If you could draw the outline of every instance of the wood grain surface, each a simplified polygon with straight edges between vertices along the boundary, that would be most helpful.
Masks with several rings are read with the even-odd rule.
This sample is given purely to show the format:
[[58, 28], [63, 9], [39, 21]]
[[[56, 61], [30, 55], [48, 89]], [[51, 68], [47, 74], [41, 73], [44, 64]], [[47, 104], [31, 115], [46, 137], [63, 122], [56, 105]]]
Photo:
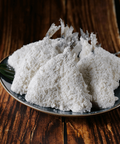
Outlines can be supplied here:
[[[54, 0], [0, 0], [0, 60], [11, 54], [16, 50], [26, 44], [40, 40], [44, 37], [48, 29], [53, 22], [58, 25], [59, 23], [59, 18], [62, 18], [66, 24], [74, 26], [74, 30], [79, 32], [79, 28], [81, 28], [85, 31], [93, 32], [97, 34], [98, 40], [102, 47], [107, 50], [113, 53], [120, 51], [120, 39], [119, 34], [120, 20], [119, 16], [120, 8], [120, 0]], [[116, 110], [99, 115], [87, 117], [60, 117], [52, 115], [45, 114], [23, 105], [10, 96], [0, 84], [0, 144], [67, 144], [120, 144], [120, 108], [114, 109]], [[58, 32], [53, 38], [59, 36]]]

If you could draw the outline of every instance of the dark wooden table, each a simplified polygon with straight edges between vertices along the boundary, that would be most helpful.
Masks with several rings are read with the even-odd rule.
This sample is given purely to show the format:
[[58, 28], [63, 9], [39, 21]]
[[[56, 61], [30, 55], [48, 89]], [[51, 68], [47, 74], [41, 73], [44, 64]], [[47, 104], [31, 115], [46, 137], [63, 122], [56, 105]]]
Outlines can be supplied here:
[[[79, 31], [79, 27], [90, 32], [94, 32], [97, 34], [98, 40], [101, 44], [103, 48], [113, 53], [120, 51], [120, 43], [119, 32], [120, 20], [119, 16], [120, 8], [120, 0], [53, 0], [0, 0], [0, 60], [11, 54], [16, 50], [26, 44], [40, 40], [44, 37], [48, 29], [53, 22], [58, 25], [59, 23], [59, 18], [63, 19], [66, 24], [74, 26], [74, 31]], [[111, 111], [106, 113], [94, 116], [84, 117], [61, 117], [47, 114], [37, 111], [22, 104], [17, 101], [7, 93], [0, 83], [0, 144], [21, 144], [19, 143], [28, 144], [79, 144], [120, 144], [120, 108]]]

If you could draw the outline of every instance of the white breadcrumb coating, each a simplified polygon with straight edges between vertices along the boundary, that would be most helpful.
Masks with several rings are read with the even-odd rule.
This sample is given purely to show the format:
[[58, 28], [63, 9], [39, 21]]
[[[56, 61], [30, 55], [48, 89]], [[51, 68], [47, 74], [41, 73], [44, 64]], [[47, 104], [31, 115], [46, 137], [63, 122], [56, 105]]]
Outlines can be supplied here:
[[70, 27], [67, 28], [67, 32], [64, 38], [52, 39], [48, 38], [50, 37], [58, 30], [60, 26], [55, 26], [55, 24], [52, 24], [46, 35], [48, 36], [44, 38], [44, 39], [35, 43], [28, 45], [25, 46], [15, 52], [9, 57], [8, 62], [15, 70], [15, 75], [11, 88], [11, 90], [17, 93], [24, 94], [26, 94], [28, 86], [32, 78], [40, 67], [45, 64], [48, 60], [57, 55], [60, 53], [62, 53], [65, 47], [70, 46], [72, 47], [78, 40], [78, 34], [76, 33], [72, 33], [73, 29], [72, 27], [68, 28]]
[[[52, 24], [46, 35], [46, 37], [39, 41], [22, 47], [22, 48], [16, 51], [9, 57], [8, 62], [15, 70], [15, 76], [11, 88], [11, 90], [17, 93], [22, 94], [26, 94], [25, 98], [27, 101], [46, 107], [50, 107], [58, 109], [65, 111], [71, 110], [74, 112], [78, 112], [82, 113], [91, 111], [92, 105], [100, 108], [108, 108], [113, 106], [118, 98], [114, 94], [114, 90], [119, 86], [120, 74], [120, 58], [116, 57], [115, 55], [111, 54], [98, 45], [97, 47], [97, 41], [96, 34], [93, 33], [89, 34], [87, 30], [85, 34], [82, 29], [80, 29], [81, 35], [80, 39], [77, 32], [73, 33], [73, 27], [65, 26], [64, 22], [60, 18], [60, 26], [55, 26], [55, 24]], [[56, 31], [58, 31], [61, 27], [61, 38], [54, 39], [50, 39]]]
[[[109, 67], [111, 68], [113, 83], [114, 89], [112, 90], [114, 90], [119, 86], [120, 74], [120, 58], [115, 56], [116, 55], [112, 54], [109, 52], [105, 50], [101, 47], [100, 46], [96, 46], [97, 41], [96, 36], [96, 35], [92, 33], [91, 33], [89, 38], [89, 36], [88, 32], [87, 34], [83, 33], [83, 32], [81, 29], [83, 37], [81, 36], [80, 40], [82, 46], [81, 50], [82, 48], [80, 55], [79, 54], [80, 59], [82, 59], [88, 56], [88, 54], [92, 52], [95, 56], [99, 55], [97, 56], [102, 60], [100, 61], [104, 60], [108, 65], [108, 69]], [[89, 44], [88, 40], [91, 40], [91, 44]], [[86, 37], [88, 38], [85, 38]]]
[[117, 99], [118, 101], [118, 98], [114, 96], [114, 85], [112, 85], [116, 82], [112, 79], [112, 72], [111, 68], [106, 61], [101, 59], [102, 58], [97, 55], [94, 55], [92, 52], [88, 54], [87, 57], [86, 57], [79, 61], [78, 66], [79, 69], [82, 74], [86, 84], [87, 84], [88, 88], [89, 91], [92, 96], [92, 103], [96, 106], [100, 108], [105, 108], [112, 107], [114, 104]]
[[[85, 32], [84, 34], [82, 30], [82, 35], [84, 35], [80, 37], [82, 48], [80, 55], [79, 53], [80, 60], [78, 64], [78, 67], [83, 75], [85, 82], [88, 86], [89, 93], [92, 95], [92, 103], [97, 107], [101, 108], [105, 108], [112, 107], [118, 98], [115, 96], [114, 95], [114, 90], [119, 86], [120, 74], [120, 59], [114, 55], [112, 54], [111, 54], [102, 48], [96, 46], [97, 41], [96, 36], [92, 33], [89, 38], [89, 36], [88, 32], [85, 36]], [[87, 41], [91, 40], [91, 44]]]
[[55, 26], [55, 24], [53, 23], [50, 28], [46, 34], [46, 37], [47, 35], [50, 39], [54, 34], [55, 33], [60, 29], [60, 26]]
[[48, 60], [62, 52], [60, 48], [59, 50], [58, 44], [61, 42], [57, 40], [58, 39], [52, 40], [47, 37], [43, 40], [38, 42], [39, 43], [34, 43], [34, 44], [31, 49], [29, 49], [24, 57], [23, 58], [21, 54], [22, 59], [21, 64], [20, 62], [19, 68], [17, 68], [13, 82], [11, 88], [11, 90], [17, 93], [24, 94], [27, 92], [27, 89], [30, 82], [32, 78], [40, 67], [45, 64]]
[[31, 81], [29, 85], [27, 93], [25, 97], [27, 101], [40, 105], [40, 106], [49, 107], [55, 108], [66, 111], [71, 110], [74, 112], [78, 112], [82, 113], [87, 111], [90, 112], [91, 110], [92, 105], [90, 101], [92, 98], [92, 96], [88, 94], [87, 87], [85, 83], [81, 74], [77, 68], [76, 65], [78, 61], [76, 54], [72, 55], [72, 53], [70, 50], [70, 48], [66, 48], [63, 54], [59, 54], [55, 57], [50, 59], [49, 61], [38, 70], [36, 74]]
[[120, 58], [116, 56], [113, 54], [112, 54], [100, 47], [96, 47], [98, 48], [95, 48], [95, 55], [97, 55], [106, 61], [111, 68], [112, 70], [112, 77], [113, 75], [112, 79], [114, 79], [117, 83], [118, 81], [118, 85], [119, 85], [120, 75]]
[[15, 70], [16, 71], [19, 66], [20, 66], [22, 61], [29, 50], [30, 50], [36, 45], [41, 43], [41, 41], [37, 41], [39, 42], [36, 42], [25, 45], [19, 49], [14, 52], [11, 56], [9, 56], [8, 60], [8, 64], [12, 66]]
[[[14, 52], [11, 56], [9, 56], [8, 60], [8, 64], [12, 66], [15, 70], [16, 72], [17, 68], [19, 68], [21, 65], [22, 61], [26, 55], [29, 51], [30, 49], [30, 52], [32, 48], [34, 50], [35, 45], [36, 46], [39, 48], [40, 48], [41, 45], [43, 45], [44, 40], [48, 39], [46, 40], [50, 41], [49, 38], [53, 36], [53, 34], [59, 30], [61, 26], [55, 26], [54, 22], [49, 29], [46, 35], [47, 38], [44, 38], [44, 39], [37, 42], [32, 43], [25, 45], [19, 49]], [[60, 45], [59, 42], [58, 45]], [[39, 45], [39, 47], [37, 46], [38, 45]]]

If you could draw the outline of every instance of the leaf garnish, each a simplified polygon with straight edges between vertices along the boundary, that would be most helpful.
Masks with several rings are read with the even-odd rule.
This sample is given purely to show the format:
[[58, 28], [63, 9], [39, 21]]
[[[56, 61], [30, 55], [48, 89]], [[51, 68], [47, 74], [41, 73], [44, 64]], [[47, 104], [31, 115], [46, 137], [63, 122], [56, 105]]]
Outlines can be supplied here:
[[0, 64], [0, 76], [2, 77], [3, 76], [11, 80], [15, 79], [14, 78], [15, 72], [13, 68], [6, 64]]

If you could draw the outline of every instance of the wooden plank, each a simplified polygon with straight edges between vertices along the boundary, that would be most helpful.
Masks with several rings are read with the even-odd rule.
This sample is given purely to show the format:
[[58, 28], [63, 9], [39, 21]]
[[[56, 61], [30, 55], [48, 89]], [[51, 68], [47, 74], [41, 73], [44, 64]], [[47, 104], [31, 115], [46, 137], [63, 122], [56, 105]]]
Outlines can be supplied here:
[[[45, 35], [50, 25], [54, 22], [58, 25], [59, 23], [59, 18], [62, 18], [68, 25], [72, 25], [75, 31], [79, 31], [80, 26], [84, 31], [86, 30], [97, 33], [98, 39], [99, 41], [105, 49], [113, 53], [120, 50], [120, 46], [118, 30], [116, 20], [113, 0], [108, 1], [106, 0], [88, 0], [84, 1], [74, 0], [69, 1], [67, 0], [55, 0], [18, 1], [13, 1], [1, 0], [0, 3], [0, 59], [2, 59], [6, 56], [12, 53], [23, 45], [32, 42], [42, 39]], [[65, 118], [63, 122], [62, 119], [63, 118], [45, 114], [32, 109], [21, 104], [12, 98], [3, 88], [0, 83], [0, 143], [50, 143], [55, 144], [53, 143], [61, 144], [65, 142], [69, 144], [78, 143], [87, 143], [85, 144], [94, 143], [120, 143], [119, 136], [120, 138], [120, 121], [119, 123], [120, 115], [120, 108], [117, 109], [111, 112], [96, 116], [89, 117]], [[53, 38], [59, 36], [58, 32]]]
[[67, 143], [70, 144], [74, 143], [75, 144], [81, 143], [82, 144], [87, 144], [106, 143], [110, 143], [110, 144], [114, 143], [116, 144], [120, 142], [120, 138], [119, 140], [120, 134], [119, 132], [120, 128], [120, 124], [119, 120], [120, 116], [120, 108], [116, 109], [118, 110], [114, 110], [108, 113], [103, 114], [95, 116], [87, 117], [72, 118], [68, 118], [66, 119], [67, 131]]
[[63, 143], [63, 127], [61, 117], [58, 117], [42, 113], [25, 106], [21, 104], [8, 95], [8, 93], [6, 93], [3, 89], [3, 92], [1, 96], [4, 96], [1, 101], [0, 106], [1, 111], [0, 112], [0, 143], [13, 143], [11, 142], [18, 143], [51, 143], [56, 144], [56, 142], [60, 144]]
[[[65, 0], [56, 0], [58, 1], [54, 0], [51, 0], [50, 13], [51, 11], [50, 23], [52, 23], [50, 24], [55, 23], [55, 25], [58, 25], [56, 26], [60, 25], [60, 20], [59, 22], [60, 18], [65, 22], [65, 11], [66, 13], [65, 9], [66, 5], [65, 4]], [[61, 31], [60, 30], [54, 34], [53, 37], [54, 38], [60, 37], [60, 33]]]
[[[101, 44], [103, 48], [113, 53], [117, 52], [115, 51], [120, 51], [120, 43], [119, 32], [117, 24], [116, 16], [115, 11], [114, 2], [115, 1], [111, 0], [109, 2], [106, 0], [90, 0], [92, 1], [86, 0], [87, 1], [81, 0], [82, 1], [76, 0], [77, 1], [71, 0], [72, 1], [67, 1], [67, 20], [68, 24], [73, 26], [75, 31], [79, 31], [80, 26], [84, 31], [88, 30], [91, 34], [91, 32], [97, 33], [98, 40]], [[72, 118], [68, 118], [67, 117], [66, 122], [67, 144], [75, 144], [79, 143], [84, 144], [89, 144], [94, 143], [92, 144], [102, 143], [106, 144], [107, 143], [116, 143], [114, 144], [120, 143], [120, 138], [119, 140], [120, 134], [119, 132], [120, 128], [120, 124], [119, 120], [120, 116], [120, 108], [116, 109], [111, 112], [96, 116], [88, 117]]]
[[60, 18], [64, 20], [65, 22], [65, 13], [66, 13], [65, 9], [66, 5], [65, 0], [61, 0], [55, 1], [57, 0], [51, 0], [51, 12], [50, 23], [56, 23], [54, 24], [59, 25], [60, 24], [59, 20]]
[[77, 1], [71, 0], [73, 1], [67, 1], [67, 22], [68, 24], [73, 26], [75, 31], [79, 31], [79, 28], [82, 28], [85, 32], [87, 29], [90, 33], [92, 32], [96, 33], [98, 38], [99, 43], [101, 44], [103, 48], [113, 53], [120, 50], [120, 45], [119, 32], [116, 19], [114, 4], [114, 2], [115, 1], [111, 0], [109, 2], [106, 0], [90, 0], [92, 1], [86, 0], [87, 1], [81, 0], [82, 1], [76, 0]]
[[[45, 35], [48, 29], [51, 24], [51, 20], [56, 22], [60, 17], [64, 17], [64, 13], [59, 10], [59, 11], [54, 18], [54, 10], [56, 13], [58, 8], [64, 11], [65, 7], [64, 4], [64, 0], [58, 2], [49, 0], [43, 1], [45, 0], [27, 1], [17, 1], [11, 0], [13, 1], [2, 0], [0, 3], [0, 41], [0, 60], [8, 55], [13, 53], [17, 49], [26, 44], [42, 39]], [[64, 139], [63, 124], [61, 117], [45, 114], [27, 107], [13, 99], [4, 89], [0, 83], [0, 143], [8, 144], [9, 143], [43, 143], [60, 144], [64, 143]], [[54, 8], [54, 2], [56, 6]], [[63, 8], [59, 8], [60, 5]], [[52, 11], [50, 10], [52, 6]]]

